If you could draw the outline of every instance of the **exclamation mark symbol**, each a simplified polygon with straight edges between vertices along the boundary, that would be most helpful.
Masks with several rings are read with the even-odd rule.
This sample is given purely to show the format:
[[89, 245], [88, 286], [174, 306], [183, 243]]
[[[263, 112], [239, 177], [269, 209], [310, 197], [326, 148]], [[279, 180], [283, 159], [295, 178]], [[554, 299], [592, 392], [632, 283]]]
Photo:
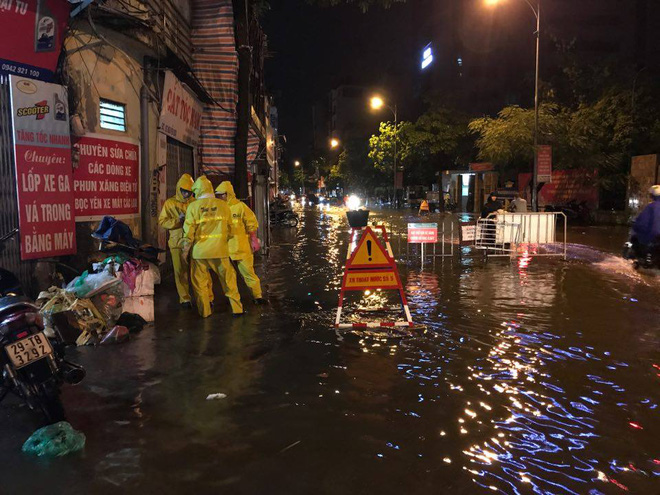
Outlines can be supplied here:
[[372, 241], [368, 240], [366, 242], [368, 251], [369, 261], [372, 261]]

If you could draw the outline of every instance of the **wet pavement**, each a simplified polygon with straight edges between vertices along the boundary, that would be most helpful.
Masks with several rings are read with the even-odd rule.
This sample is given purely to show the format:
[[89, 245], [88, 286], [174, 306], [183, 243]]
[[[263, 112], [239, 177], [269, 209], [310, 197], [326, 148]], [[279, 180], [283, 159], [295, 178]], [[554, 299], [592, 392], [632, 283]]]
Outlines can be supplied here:
[[[0, 493], [107, 493], [356, 494], [505, 493], [572, 494], [660, 493], [660, 279], [636, 274], [627, 263], [613, 255], [625, 238], [625, 229], [570, 228], [569, 261], [551, 259], [489, 260], [467, 255], [437, 260], [421, 269], [418, 258], [399, 265], [415, 321], [427, 327], [406, 340], [338, 336], [332, 327], [348, 236], [342, 210], [305, 209], [297, 229], [275, 228], [275, 246], [259, 268], [273, 303], [268, 307], [247, 306], [247, 317], [230, 319], [226, 303], [219, 300], [215, 315], [206, 321], [177, 307], [172, 286], [159, 287], [157, 325], [123, 346], [78, 349], [73, 354], [90, 373], [81, 386], [65, 388], [64, 399], [71, 423], [88, 436], [84, 454], [53, 460], [34, 460], [19, 453], [21, 444], [37, 426], [35, 416], [13, 401], [0, 404]], [[402, 227], [407, 220], [397, 213], [375, 212], [371, 217]], [[227, 393], [225, 400], [206, 401], [207, 394]]]

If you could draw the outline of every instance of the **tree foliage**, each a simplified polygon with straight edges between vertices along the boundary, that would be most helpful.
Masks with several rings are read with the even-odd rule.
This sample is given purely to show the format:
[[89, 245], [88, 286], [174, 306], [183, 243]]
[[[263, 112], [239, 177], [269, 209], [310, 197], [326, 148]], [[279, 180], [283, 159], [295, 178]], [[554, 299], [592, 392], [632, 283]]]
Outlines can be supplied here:
[[379, 127], [379, 133], [371, 137], [369, 141], [369, 151], [368, 156], [374, 166], [379, 172], [393, 174], [394, 168], [395, 144], [396, 144], [397, 165], [403, 165], [406, 161], [411, 152], [409, 135], [412, 125], [410, 122], [399, 122], [395, 127], [394, 123], [386, 122], [382, 122]]
[[[406, 122], [399, 123], [397, 139], [397, 164], [403, 168], [407, 184], [429, 184], [436, 181], [436, 173], [442, 170], [459, 167], [467, 164], [473, 155], [474, 139], [468, 129], [468, 118], [462, 114], [443, 107], [432, 107], [414, 123]], [[381, 123], [378, 134], [371, 137], [369, 157], [374, 167], [381, 172], [393, 174], [394, 141], [395, 136], [393, 123]]]

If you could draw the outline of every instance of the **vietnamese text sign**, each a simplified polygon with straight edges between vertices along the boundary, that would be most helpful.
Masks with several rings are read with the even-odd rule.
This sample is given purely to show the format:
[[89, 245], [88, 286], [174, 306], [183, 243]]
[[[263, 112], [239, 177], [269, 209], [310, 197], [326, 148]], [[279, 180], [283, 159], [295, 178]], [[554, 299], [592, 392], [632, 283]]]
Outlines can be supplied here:
[[552, 147], [548, 145], [539, 145], [537, 148], [537, 183], [552, 183]]
[[437, 243], [438, 235], [438, 227], [437, 223], [408, 223], [408, 243]]
[[22, 260], [64, 255], [75, 254], [76, 248], [71, 169], [71, 149], [66, 89], [61, 86], [10, 75], [16, 176]]
[[0, 24], [2, 28], [0, 32], [0, 74], [12, 74], [24, 77], [48, 81], [52, 79], [60, 53], [69, 12], [70, 6], [67, 0], [0, 0]]
[[79, 152], [79, 163], [73, 174], [75, 198], [75, 221], [88, 221], [97, 220], [107, 215], [117, 218], [139, 215], [140, 211], [139, 180], [139, 145], [133, 140], [98, 134], [89, 134], [75, 141], [74, 146]]
[[161, 132], [194, 148], [198, 145], [200, 136], [201, 119], [203, 111], [203, 106], [177, 78], [171, 71], [166, 71], [163, 92], [163, 103], [159, 125]]
[[347, 273], [345, 288], [348, 289], [357, 289], [361, 290], [366, 289], [375, 289], [379, 288], [384, 289], [397, 289], [399, 285], [395, 272], [389, 271], [353, 271]]
[[469, 245], [474, 243], [477, 239], [477, 225], [474, 223], [460, 223], [461, 231], [461, 245]]

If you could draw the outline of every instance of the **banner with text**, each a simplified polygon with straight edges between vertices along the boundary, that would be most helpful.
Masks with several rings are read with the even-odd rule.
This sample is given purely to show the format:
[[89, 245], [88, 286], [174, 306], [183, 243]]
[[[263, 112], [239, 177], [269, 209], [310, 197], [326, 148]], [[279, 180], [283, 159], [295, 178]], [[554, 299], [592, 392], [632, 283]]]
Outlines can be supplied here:
[[166, 71], [163, 92], [163, 103], [159, 122], [160, 131], [177, 140], [192, 147], [198, 147], [200, 136], [201, 118], [203, 111], [203, 107], [201, 103], [177, 78], [171, 71]]
[[408, 223], [408, 244], [417, 243], [438, 243], [438, 223]]
[[0, 32], [0, 74], [9, 74], [47, 81], [52, 80], [62, 46], [70, 8], [68, 0], [0, 0], [0, 24], [2, 28]]
[[75, 220], [79, 222], [98, 220], [107, 215], [120, 219], [140, 215], [139, 161], [140, 151], [138, 143], [134, 140], [99, 134], [88, 134], [73, 143], [79, 154], [79, 163], [73, 174], [75, 198]]
[[71, 149], [66, 89], [62, 86], [10, 75], [10, 82], [14, 144], [22, 260], [65, 255], [76, 253], [76, 248], [71, 169]]
[[539, 145], [537, 148], [537, 183], [552, 183], [552, 146], [546, 145]]

